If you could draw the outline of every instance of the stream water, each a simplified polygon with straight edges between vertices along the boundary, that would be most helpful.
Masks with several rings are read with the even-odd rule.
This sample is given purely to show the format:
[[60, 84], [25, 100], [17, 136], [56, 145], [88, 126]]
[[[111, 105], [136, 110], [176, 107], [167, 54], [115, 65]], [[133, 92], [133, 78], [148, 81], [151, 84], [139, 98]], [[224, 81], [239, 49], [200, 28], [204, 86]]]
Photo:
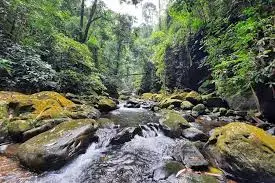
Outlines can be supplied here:
[[[112, 127], [106, 127], [98, 130], [95, 134], [99, 137], [99, 141], [90, 145], [85, 154], [80, 155], [74, 160], [59, 170], [55, 171], [47, 172], [41, 175], [28, 175], [29, 179], [18, 179], [14, 182], [45, 183], [163, 183], [167, 182], [165, 172], [161, 171], [161, 167], [164, 167], [167, 162], [173, 159], [174, 148], [180, 143], [180, 139], [172, 139], [166, 136], [156, 128], [149, 128], [142, 131], [142, 135], [136, 135], [132, 140], [121, 145], [110, 145], [110, 141], [119, 132], [118, 128]], [[133, 109], [124, 108], [122, 104], [119, 109], [114, 111], [104, 116], [112, 120], [115, 124], [120, 125], [120, 129], [127, 127], [134, 127], [141, 124], [152, 123], [158, 123], [158, 118], [153, 112], [141, 108]]]

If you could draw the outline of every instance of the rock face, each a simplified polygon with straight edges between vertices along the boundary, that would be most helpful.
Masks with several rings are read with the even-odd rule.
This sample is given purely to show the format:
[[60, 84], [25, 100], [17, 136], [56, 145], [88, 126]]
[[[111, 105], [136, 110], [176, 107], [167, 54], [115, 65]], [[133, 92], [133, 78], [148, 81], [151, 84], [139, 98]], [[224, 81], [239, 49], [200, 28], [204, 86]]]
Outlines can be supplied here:
[[53, 169], [57, 169], [64, 165], [68, 161], [75, 157], [77, 155], [84, 152], [90, 143], [93, 135], [97, 127], [96, 121], [92, 119], [84, 119], [82, 120], [73, 120], [68, 122], [64, 122], [58, 125], [51, 130], [47, 131], [36, 136], [30, 139], [24, 143], [19, 146], [18, 153], [18, 157], [21, 163], [26, 166], [36, 171], [43, 171]]
[[256, 182], [275, 182], [275, 137], [256, 127], [244, 123], [234, 122], [236, 123], [231, 123], [223, 127], [216, 128], [212, 134], [208, 142], [208, 149], [211, 155], [217, 162], [219, 167], [229, 174], [235, 175], [237, 179], [242, 179], [242, 181], [250, 180], [254, 180]]

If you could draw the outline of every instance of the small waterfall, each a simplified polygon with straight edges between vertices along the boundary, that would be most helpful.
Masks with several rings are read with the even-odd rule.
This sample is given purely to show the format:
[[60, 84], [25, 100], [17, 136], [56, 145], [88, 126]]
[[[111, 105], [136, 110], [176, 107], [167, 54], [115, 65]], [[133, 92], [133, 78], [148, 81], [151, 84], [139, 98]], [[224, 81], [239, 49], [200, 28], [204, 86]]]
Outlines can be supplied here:
[[89, 167], [99, 159], [106, 150], [107, 152], [107, 146], [109, 143], [111, 138], [113, 138], [116, 134], [116, 129], [106, 128], [102, 128], [104, 129], [100, 129], [96, 132], [96, 136], [100, 137], [99, 138], [99, 142], [91, 144], [89, 148], [87, 149], [86, 153], [81, 155], [68, 165], [61, 169], [62, 170], [50, 172], [38, 177], [36, 177], [29, 181], [30, 182], [41, 183], [74, 183], [81, 182], [83, 175]]

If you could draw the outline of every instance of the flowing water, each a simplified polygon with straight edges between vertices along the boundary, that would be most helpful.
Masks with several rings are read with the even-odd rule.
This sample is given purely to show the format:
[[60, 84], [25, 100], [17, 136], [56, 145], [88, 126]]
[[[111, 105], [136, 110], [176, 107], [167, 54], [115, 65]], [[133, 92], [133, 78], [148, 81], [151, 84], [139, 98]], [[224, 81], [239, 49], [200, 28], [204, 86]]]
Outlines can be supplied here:
[[[45, 173], [31, 178], [28, 182], [55, 183], [104, 183], [143, 183], [158, 182], [154, 176], [154, 171], [163, 166], [167, 161], [172, 159], [173, 151], [173, 147], [177, 146], [177, 141], [165, 136], [156, 128], [145, 128], [142, 132], [141, 136], [137, 135], [130, 141], [118, 146], [113, 146], [109, 145], [110, 140], [117, 134], [118, 130], [115, 128], [106, 128], [100, 129], [95, 133], [99, 138], [99, 142], [91, 144], [86, 153], [81, 155], [66, 166], [59, 170]], [[158, 117], [155, 116], [153, 112], [143, 109], [129, 109], [121, 106], [120, 109], [112, 112], [106, 116], [122, 127], [135, 126], [148, 123], [158, 122]]]
[[[180, 139], [172, 139], [164, 135], [157, 127], [157, 125], [143, 125], [142, 134], [134, 136], [131, 141], [125, 143], [120, 145], [110, 145], [110, 141], [119, 131], [125, 127], [134, 127], [148, 123], [158, 123], [158, 118], [153, 112], [141, 108], [133, 109], [124, 108], [122, 104], [119, 109], [114, 111], [104, 116], [112, 120], [115, 124], [120, 126], [120, 128], [112, 127], [108, 127], [97, 130], [96, 134], [99, 138], [99, 141], [90, 145], [86, 152], [75, 159], [59, 170], [49, 172], [39, 175], [29, 174], [28, 180], [24, 177], [13, 182], [46, 183], [161, 183], [165, 183], [167, 176], [165, 172], [161, 171], [167, 162], [171, 162], [173, 158], [174, 153], [173, 149], [175, 149], [181, 141]], [[22, 169], [20, 173], [19, 176], [24, 173]]]

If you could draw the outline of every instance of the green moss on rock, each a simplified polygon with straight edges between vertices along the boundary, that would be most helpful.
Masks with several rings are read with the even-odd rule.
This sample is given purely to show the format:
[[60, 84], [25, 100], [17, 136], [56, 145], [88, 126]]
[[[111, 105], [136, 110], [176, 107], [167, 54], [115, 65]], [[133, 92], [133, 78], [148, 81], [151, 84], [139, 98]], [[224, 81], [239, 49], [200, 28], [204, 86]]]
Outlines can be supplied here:
[[222, 127], [215, 129], [208, 142], [210, 151], [213, 157], [219, 160], [218, 163], [221, 169], [240, 178], [250, 180], [254, 179], [258, 181], [269, 182], [274, 182], [275, 178], [275, 137], [267, 133], [263, 130], [254, 126], [245, 123], [235, 122]]
[[26, 166], [34, 170], [42, 170], [55, 169], [59, 168], [66, 163], [66, 161], [70, 160], [78, 154], [84, 152], [87, 147], [91, 141], [93, 133], [97, 128], [98, 126], [96, 121], [92, 119], [82, 119], [80, 120], [74, 120], [62, 123], [50, 130], [40, 134], [30, 139], [19, 146], [18, 151], [18, 157], [21, 163]]
[[191, 110], [194, 106], [191, 102], [187, 101], [183, 101], [181, 104], [181, 109], [186, 110]]
[[190, 125], [185, 118], [182, 117], [178, 112], [171, 110], [164, 110], [163, 112], [163, 116], [164, 116], [161, 120], [162, 123], [167, 126], [173, 130], [175, 130], [182, 127], [190, 127]]
[[116, 103], [111, 99], [110, 99], [106, 97], [101, 97], [98, 102], [98, 109], [102, 111], [106, 111], [106, 112], [116, 109], [117, 107]]
[[201, 102], [202, 100], [201, 95], [198, 93], [194, 91], [192, 91], [186, 95], [186, 100], [190, 102], [195, 105]]

